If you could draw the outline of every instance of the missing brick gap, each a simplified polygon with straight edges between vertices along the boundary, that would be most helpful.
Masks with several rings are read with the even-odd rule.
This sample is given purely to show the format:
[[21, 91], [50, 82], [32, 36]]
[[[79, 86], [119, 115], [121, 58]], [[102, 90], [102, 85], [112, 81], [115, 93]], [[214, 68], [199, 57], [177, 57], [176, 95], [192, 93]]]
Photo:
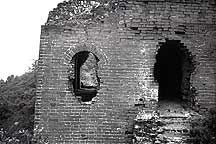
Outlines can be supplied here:
[[131, 30], [138, 30], [138, 27], [130, 27]]
[[178, 25], [177, 30], [176, 29], [175, 34], [177, 34], [184, 35], [186, 30], [186, 26], [184, 25]]
[[175, 31], [175, 34], [179, 34], [184, 35], [186, 33], [183, 31]]
[[156, 31], [160, 29], [157, 27], [153, 27], [153, 31], [154, 30]]

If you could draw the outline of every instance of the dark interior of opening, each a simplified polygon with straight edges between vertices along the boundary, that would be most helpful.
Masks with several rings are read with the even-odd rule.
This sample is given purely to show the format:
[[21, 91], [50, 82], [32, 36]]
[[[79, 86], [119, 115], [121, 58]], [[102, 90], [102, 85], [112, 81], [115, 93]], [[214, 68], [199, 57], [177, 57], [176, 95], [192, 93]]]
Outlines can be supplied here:
[[166, 42], [162, 44], [161, 45], [156, 56], [156, 61], [154, 69], [154, 75], [155, 79], [159, 84], [159, 100], [164, 100], [175, 101], [182, 100], [181, 88], [182, 84], [182, 80], [183, 72], [182, 73], [183, 67], [183, 55], [181, 49], [181, 45], [179, 41], [171, 40], [166, 40]]
[[[74, 72], [73, 89], [76, 96], [80, 97], [80, 100], [83, 102], [91, 101], [93, 97], [95, 97], [97, 93], [98, 85], [96, 86], [92, 86], [83, 84], [81, 81], [81, 68], [87, 60], [89, 57], [90, 52], [86, 51], [83, 51], [76, 54], [73, 59], [74, 61]], [[95, 60], [96, 60], [96, 64], [93, 65], [96, 65], [99, 60], [98, 60], [96, 56], [94, 56]], [[97, 73], [97, 71], [95, 68], [95, 73], [98, 81]], [[98, 82], [99, 85], [99, 80]]]

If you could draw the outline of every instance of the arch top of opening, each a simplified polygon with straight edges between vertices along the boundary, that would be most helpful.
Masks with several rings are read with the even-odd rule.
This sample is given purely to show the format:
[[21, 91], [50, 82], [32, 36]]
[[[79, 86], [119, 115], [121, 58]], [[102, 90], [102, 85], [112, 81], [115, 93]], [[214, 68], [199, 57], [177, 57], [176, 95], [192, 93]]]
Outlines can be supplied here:
[[172, 57], [175, 56], [182, 57], [184, 54], [184, 50], [185, 52], [186, 48], [183, 43], [182, 44], [180, 40], [172, 40], [166, 39], [166, 41], [164, 42], [160, 42], [159, 44], [159, 48], [156, 55], [156, 60], [157, 60], [162, 56], [166, 57], [169, 56], [169, 57], [172, 56]]
[[175, 46], [173, 47], [178, 48], [185, 47], [183, 43], [179, 40], [172, 40], [166, 39], [165, 42], [159, 42], [160, 49], [163, 48], [167, 47], [168, 46]]
[[70, 65], [71, 63], [71, 61], [75, 55], [76, 55], [83, 52], [90, 53], [92, 53], [95, 57], [97, 60], [99, 65], [106, 65], [108, 63], [108, 59], [105, 52], [99, 47], [96, 46], [91, 44], [86, 43], [82, 44], [84, 43], [75, 45], [68, 49], [64, 52], [64, 56], [62, 58], [64, 64], [66, 65]]
[[75, 58], [81, 58], [81, 59], [89, 55], [89, 54], [93, 55], [97, 62], [101, 61], [100, 60], [97, 56], [97, 55], [90, 51], [81, 51], [77, 53], [72, 57], [71, 63]]

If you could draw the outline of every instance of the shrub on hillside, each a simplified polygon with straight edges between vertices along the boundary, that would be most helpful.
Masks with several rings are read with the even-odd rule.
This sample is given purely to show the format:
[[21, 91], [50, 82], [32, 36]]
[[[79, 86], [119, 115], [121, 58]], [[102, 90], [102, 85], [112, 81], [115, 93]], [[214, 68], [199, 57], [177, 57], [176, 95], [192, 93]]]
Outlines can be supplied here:
[[194, 121], [190, 124], [192, 124], [192, 129], [190, 133], [191, 137], [191, 142], [189, 143], [198, 144], [215, 144], [216, 142], [216, 110], [211, 110], [205, 117], [205, 118]]
[[32, 70], [26, 73], [21, 76], [16, 76], [12, 75], [8, 77], [6, 81], [0, 80], [0, 143], [15, 144], [26, 144], [30, 143], [30, 140], [33, 134], [34, 120], [34, 107], [36, 91], [36, 65], [34, 65]]

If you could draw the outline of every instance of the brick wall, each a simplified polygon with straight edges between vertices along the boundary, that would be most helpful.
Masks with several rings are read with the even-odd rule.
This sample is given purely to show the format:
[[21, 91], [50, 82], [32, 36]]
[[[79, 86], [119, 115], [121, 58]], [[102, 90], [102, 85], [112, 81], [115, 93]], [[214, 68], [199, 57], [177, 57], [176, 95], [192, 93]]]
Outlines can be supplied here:
[[[39, 65], [36, 109], [35, 124], [43, 127], [42, 136], [51, 143], [129, 143], [130, 141], [125, 134], [130, 131], [132, 121], [141, 110], [153, 111], [156, 107], [158, 99], [158, 84], [154, 79], [154, 65], [156, 61], [155, 57], [160, 46], [160, 43], [164, 43], [166, 39], [171, 40], [178, 40], [186, 47], [184, 47], [192, 56], [195, 67], [190, 77], [190, 88], [193, 89], [193, 95], [194, 104], [202, 109], [214, 107], [216, 103], [216, 80], [215, 76], [216, 46], [215, 42], [216, 36], [216, 10], [215, 3], [197, 1], [191, 2], [177, 1], [173, 2], [163, 1], [153, 1], [138, 0], [134, 1], [121, 2], [123, 6], [119, 9], [117, 14], [111, 13], [103, 19], [103, 23], [89, 25], [85, 27], [81, 26], [60, 25], [61, 21], [58, 19], [55, 24], [47, 24], [41, 27], [41, 36], [39, 58]], [[74, 55], [82, 51], [88, 51], [93, 53], [99, 58], [98, 69], [98, 75], [100, 78], [100, 88], [97, 94], [90, 103], [83, 103], [79, 101], [69, 87], [69, 82], [68, 78], [71, 61]]]

